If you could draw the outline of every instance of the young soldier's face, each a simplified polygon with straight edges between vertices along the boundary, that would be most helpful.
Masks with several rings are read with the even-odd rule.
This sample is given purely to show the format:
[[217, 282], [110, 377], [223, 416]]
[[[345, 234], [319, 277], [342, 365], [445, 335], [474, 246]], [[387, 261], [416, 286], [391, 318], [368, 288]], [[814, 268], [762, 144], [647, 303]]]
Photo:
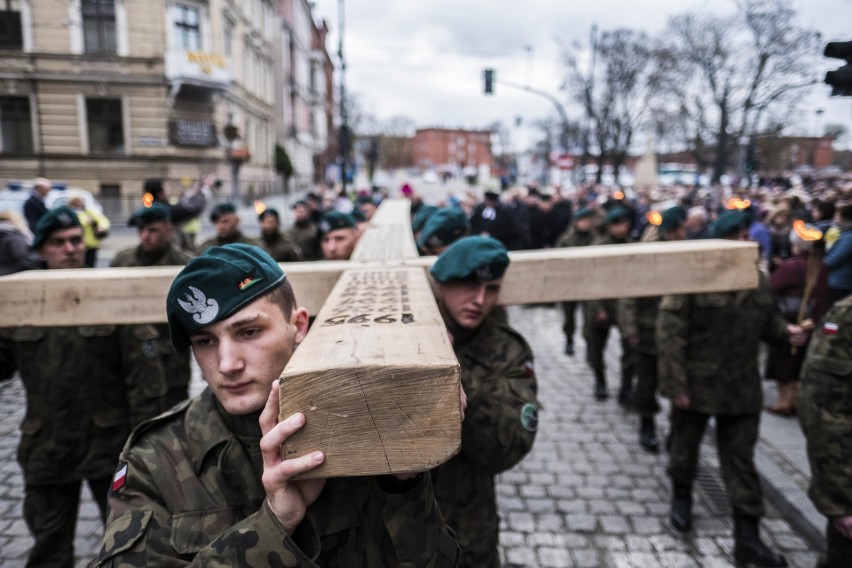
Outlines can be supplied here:
[[497, 303], [502, 283], [502, 278], [486, 282], [468, 281], [455, 281], [439, 284], [440, 304], [444, 314], [462, 328], [472, 330], [479, 327]]
[[327, 233], [323, 236], [321, 244], [324, 258], [327, 260], [349, 260], [357, 240], [356, 230], [352, 228], [344, 228], [331, 231]]
[[49, 269], [83, 268], [86, 247], [83, 241], [83, 231], [81, 227], [69, 227], [69, 228], [53, 231], [39, 247], [38, 252]]
[[173, 227], [171, 223], [167, 221], [156, 221], [147, 224], [139, 228], [138, 232], [140, 247], [144, 252], [152, 253], [164, 250], [170, 241], [173, 231]]
[[260, 224], [261, 233], [265, 235], [274, 235], [279, 229], [279, 222], [274, 216], [270, 214], [271, 215], [265, 215], [261, 221]]
[[236, 213], [221, 213], [214, 223], [217, 236], [221, 238], [227, 238], [237, 233], [240, 223], [240, 219]]
[[215, 323], [189, 336], [193, 353], [209, 386], [228, 414], [242, 415], [260, 411], [264, 406], [269, 395], [272, 382], [279, 377], [298, 344], [303, 340], [307, 332], [308, 314], [304, 308], [295, 309], [289, 317], [285, 316], [278, 305], [269, 300], [268, 296], [262, 296], [224, 320]]

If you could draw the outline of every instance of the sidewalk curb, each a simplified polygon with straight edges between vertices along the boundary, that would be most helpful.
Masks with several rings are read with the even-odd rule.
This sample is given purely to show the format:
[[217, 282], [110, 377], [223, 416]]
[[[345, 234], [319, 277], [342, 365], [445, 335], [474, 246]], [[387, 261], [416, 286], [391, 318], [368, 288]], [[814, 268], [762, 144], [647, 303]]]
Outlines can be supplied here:
[[764, 492], [767, 499], [809, 543], [819, 550], [825, 550], [825, 517], [817, 511], [806, 492], [800, 488], [774, 463], [767, 456], [758, 445], [755, 449], [754, 461], [757, 471], [762, 480]]

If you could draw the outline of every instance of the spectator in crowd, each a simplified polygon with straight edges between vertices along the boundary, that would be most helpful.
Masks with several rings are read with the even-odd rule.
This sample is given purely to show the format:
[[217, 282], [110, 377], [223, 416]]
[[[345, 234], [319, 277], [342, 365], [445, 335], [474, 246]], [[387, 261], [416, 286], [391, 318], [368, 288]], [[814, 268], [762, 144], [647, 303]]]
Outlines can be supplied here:
[[702, 206], [693, 206], [688, 209], [687, 214], [687, 219], [685, 227], [687, 239], [701, 239], [709, 237], [709, 216], [706, 209]]
[[23, 217], [13, 211], [2, 211], [0, 215], [0, 277], [17, 272], [38, 268], [40, 264], [40, 259], [37, 253], [30, 249], [32, 239]]
[[515, 250], [523, 238], [520, 230], [508, 209], [500, 202], [499, 195], [492, 191], [485, 191], [483, 202], [476, 206], [470, 219], [472, 235], [490, 236], [501, 242], [508, 250]]
[[828, 285], [829, 289], [828, 293], [827, 308], [837, 301], [852, 293], [852, 201], [845, 201], [837, 204], [835, 216], [837, 221], [836, 226], [839, 232], [839, 236], [834, 243], [830, 246], [824, 259], [825, 265], [829, 268]]
[[51, 189], [52, 185], [51, 180], [41, 177], [33, 179], [33, 186], [30, 197], [24, 202], [23, 211], [30, 231], [34, 234], [38, 222], [43, 215], [47, 213], [48, 209], [45, 201], [47, 196]]
[[97, 255], [101, 245], [101, 240], [107, 237], [111, 226], [109, 219], [102, 213], [92, 208], [86, 206], [83, 196], [78, 194], [73, 194], [67, 199], [67, 204], [77, 215], [83, 228], [84, 236], [84, 243], [86, 248], [85, 259], [85, 266], [89, 268], [95, 267], [97, 262]]

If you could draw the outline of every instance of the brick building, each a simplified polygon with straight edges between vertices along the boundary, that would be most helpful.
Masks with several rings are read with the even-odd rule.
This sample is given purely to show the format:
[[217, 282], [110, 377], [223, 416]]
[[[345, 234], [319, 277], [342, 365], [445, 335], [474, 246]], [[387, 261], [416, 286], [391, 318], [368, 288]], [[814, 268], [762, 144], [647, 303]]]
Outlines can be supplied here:
[[479, 171], [483, 168], [491, 169], [494, 165], [494, 160], [491, 148], [491, 136], [490, 131], [436, 128], [424, 128], [416, 131], [413, 141], [413, 153], [414, 165], [419, 168], [459, 174], [466, 168], [475, 168]]

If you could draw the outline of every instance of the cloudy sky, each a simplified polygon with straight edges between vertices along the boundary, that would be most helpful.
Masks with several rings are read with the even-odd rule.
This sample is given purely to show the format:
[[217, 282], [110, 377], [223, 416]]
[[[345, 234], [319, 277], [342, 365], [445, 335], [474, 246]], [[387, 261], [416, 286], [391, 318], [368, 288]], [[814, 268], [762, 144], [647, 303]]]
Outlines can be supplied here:
[[[544, 98], [498, 84], [494, 96], [483, 96], [482, 71], [487, 67], [496, 69], [498, 81], [508, 81], [550, 92], [564, 103], [569, 114], [578, 112], [569, 105], [565, 94], [559, 91], [562, 77], [561, 47], [579, 41], [588, 45], [591, 26], [595, 23], [600, 31], [626, 27], [655, 34], [663, 29], [669, 16], [708, 8], [719, 14], [733, 11], [733, 0], [594, 0], [589, 3], [569, 0], [531, 0], [525, 3], [494, 0], [345, 0], [344, 49], [347, 65], [346, 82], [348, 91], [356, 95], [363, 109], [383, 122], [397, 115], [411, 119], [417, 127], [435, 126], [481, 128], [498, 120], [512, 126], [519, 116], [523, 127], [512, 129], [513, 143], [520, 149], [534, 142], [535, 133], [526, 126], [555, 112], [553, 104]], [[852, 0], [792, 0], [801, 26], [822, 32], [825, 41], [852, 39], [848, 24], [852, 19]], [[790, 133], [810, 135], [827, 123], [843, 123], [852, 131], [852, 98], [830, 98], [828, 85], [818, 85]], [[339, 0], [315, 0], [314, 18], [325, 19], [332, 30], [327, 47], [337, 66]], [[819, 76], [843, 63], [839, 60], [825, 60]], [[819, 118], [816, 109], [825, 111]]]

